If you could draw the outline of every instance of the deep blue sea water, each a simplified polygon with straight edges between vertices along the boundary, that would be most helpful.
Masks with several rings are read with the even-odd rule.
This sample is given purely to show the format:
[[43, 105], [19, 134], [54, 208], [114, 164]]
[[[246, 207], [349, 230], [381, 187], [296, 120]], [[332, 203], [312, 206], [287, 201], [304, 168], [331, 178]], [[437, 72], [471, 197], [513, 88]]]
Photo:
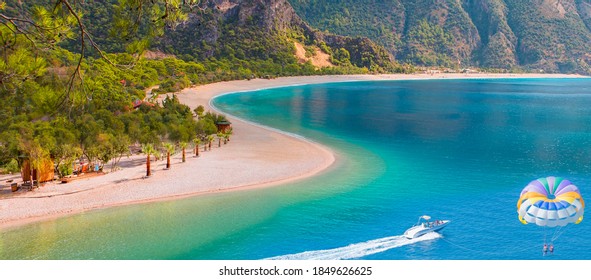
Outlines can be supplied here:
[[[35, 224], [0, 233], [0, 259], [55, 259], [244, 259], [282, 258], [287, 259], [461, 259], [507, 260], [520, 259], [591, 259], [590, 220], [558, 230], [522, 224], [517, 220], [516, 203], [522, 189], [532, 180], [550, 175], [566, 177], [578, 186], [584, 198], [591, 195], [591, 79], [461, 79], [445, 80], [348, 82], [276, 88], [221, 96], [214, 100], [214, 106], [232, 115], [306, 137], [329, 147], [339, 156], [338, 164], [323, 174], [304, 181], [272, 188], [209, 195], [180, 200], [100, 210]], [[410, 241], [400, 235], [423, 214], [453, 221], [443, 232]], [[552, 256], [542, 257], [542, 244], [554, 238], [555, 250]]]

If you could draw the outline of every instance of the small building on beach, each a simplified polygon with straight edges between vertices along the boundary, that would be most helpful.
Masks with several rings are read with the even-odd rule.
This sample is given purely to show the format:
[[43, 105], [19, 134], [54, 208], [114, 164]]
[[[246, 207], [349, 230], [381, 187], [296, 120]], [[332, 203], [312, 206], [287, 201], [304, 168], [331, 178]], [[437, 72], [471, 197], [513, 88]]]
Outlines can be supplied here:
[[41, 183], [54, 180], [54, 161], [50, 158], [44, 158], [38, 168], [32, 169], [28, 158], [24, 158], [21, 168], [21, 175], [23, 182], [30, 182], [37, 181]]
[[230, 122], [226, 120], [222, 120], [224, 121], [219, 121], [215, 123], [215, 124], [217, 128], [218, 132], [222, 132], [223, 133], [227, 132], [227, 130], [231, 128], [231, 122]]

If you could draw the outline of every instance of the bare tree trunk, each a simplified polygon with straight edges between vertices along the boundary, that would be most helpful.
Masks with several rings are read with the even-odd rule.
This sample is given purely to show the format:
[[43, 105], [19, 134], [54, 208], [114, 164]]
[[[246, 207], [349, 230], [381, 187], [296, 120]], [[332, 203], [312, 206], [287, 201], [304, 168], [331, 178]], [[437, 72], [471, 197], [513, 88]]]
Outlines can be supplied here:
[[170, 152], [167, 152], [167, 161], [166, 168], [169, 169], [170, 167]]
[[147, 157], [147, 161], [146, 164], [147, 168], [146, 175], [147, 177], [151, 176], [150, 163], [150, 156], [148, 153]]

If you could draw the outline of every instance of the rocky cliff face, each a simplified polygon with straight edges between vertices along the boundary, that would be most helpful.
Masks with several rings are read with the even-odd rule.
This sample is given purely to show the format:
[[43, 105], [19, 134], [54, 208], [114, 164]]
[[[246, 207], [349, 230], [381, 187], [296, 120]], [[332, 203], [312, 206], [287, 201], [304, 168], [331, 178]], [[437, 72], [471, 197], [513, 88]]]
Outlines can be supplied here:
[[591, 0], [579, 0], [581, 1], [576, 1], [577, 5], [577, 8], [581, 17], [585, 24], [587, 28], [587, 29], [591, 30]]
[[294, 58], [280, 57], [277, 53], [294, 52], [288, 49], [293, 48], [293, 40], [300, 40], [309, 45], [317, 45], [323, 42], [332, 49], [346, 49], [350, 54], [352, 64], [361, 67], [390, 67], [394, 62], [393, 56], [385, 49], [366, 38], [354, 38], [326, 33], [312, 28], [298, 16], [287, 0], [212, 0], [206, 12], [191, 14], [190, 20], [162, 38], [157, 46], [164, 51], [188, 54], [205, 59], [218, 56], [218, 58], [228, 54], [247, 59], [251, 58], [260, 59], [280, 59], [290, 61]]
[[[506, 69], [521, 68], [528, 70], [543, 70], [551, 72], [570, 72], [589, 73], [589, 65], [591, 61], [591, 0], [392, 0], [386, 1], [368, 0], [368, 5], [352, 0], [289, 0], [299, 14], [314, 27], [345, 35], [364, 35], [384, 45], [397, 59], [423, 65], [471, 65]], [[384, 42], [383, 38], [393, 38], [394, 43]], [[373, 4], [380, 5], [378, 9], [371, 8]]]
[[543, 69], [554, 72], [569, 72], [573, 71], [580, 72], [589, 72], [589, 66], [591, 50], [591, 32], [586, 26], [574, 0], [505, 0], [509, 11], [508, 23], [518, 39], [516, 47], [516, 53], [519, 64], [538, 69]]
[[482, 66], [488, 67], [509, 69], [517, 66], [517, 59], [515, 54], [515, 50], [517, 43], [517, 38], [507, 23], [507, 14], [508, 10], [506, 6], [503, 2], [492, 0], [473, 0], [465, 2], [464, 7], [469, 13], [470, 17], [477, 28], [481, 39], [480, 53], [475, 56], [480, 58], [480, 62]]

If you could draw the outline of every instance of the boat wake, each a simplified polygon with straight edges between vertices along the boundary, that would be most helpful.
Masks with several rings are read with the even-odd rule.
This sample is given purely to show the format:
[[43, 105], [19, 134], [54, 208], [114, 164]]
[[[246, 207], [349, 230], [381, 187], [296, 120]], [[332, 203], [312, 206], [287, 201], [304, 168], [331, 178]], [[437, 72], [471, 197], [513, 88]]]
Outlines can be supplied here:
[[333, 249], [323, 250], [308, 251], [300, 253], [284, 255], [268, 258], [266, 260], [340, 260], [360, 258], [366, 256], [386, 251], [391, 249], [408, 245], [423, 241], [432, 240], [441, 237], [440, 233], [431, 232], [417, 238], [409, 239], [401, 235], [382, 238], [354, 244], [343, 247]]

